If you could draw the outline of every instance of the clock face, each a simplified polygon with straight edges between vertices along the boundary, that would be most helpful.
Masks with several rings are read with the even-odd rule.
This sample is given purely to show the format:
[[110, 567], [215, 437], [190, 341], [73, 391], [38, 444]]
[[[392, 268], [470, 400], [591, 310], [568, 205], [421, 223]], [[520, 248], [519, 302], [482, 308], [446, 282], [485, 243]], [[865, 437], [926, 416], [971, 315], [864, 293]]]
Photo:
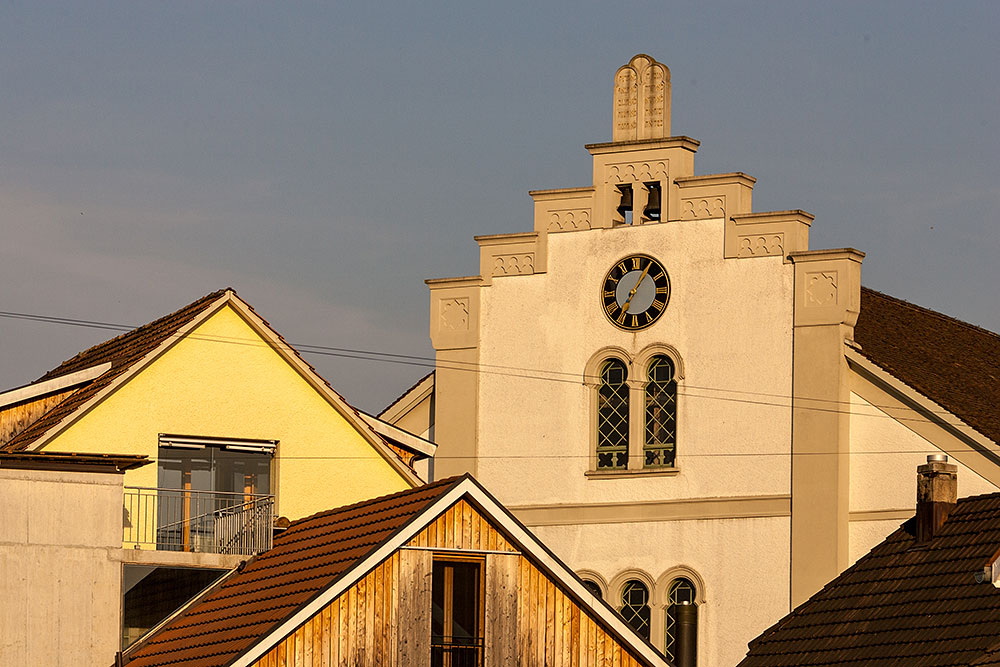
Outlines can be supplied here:
[[651, 256], [638, 254], [625, 257], [610, 269], [604, 281], [602, 291], [602, 305], [605, 313], [611, 322], [619, 328], [632, 331], [643, 329], [653, 324], [664, 312], [670, 297], [670, 283], [668, 274], [661, 264]]

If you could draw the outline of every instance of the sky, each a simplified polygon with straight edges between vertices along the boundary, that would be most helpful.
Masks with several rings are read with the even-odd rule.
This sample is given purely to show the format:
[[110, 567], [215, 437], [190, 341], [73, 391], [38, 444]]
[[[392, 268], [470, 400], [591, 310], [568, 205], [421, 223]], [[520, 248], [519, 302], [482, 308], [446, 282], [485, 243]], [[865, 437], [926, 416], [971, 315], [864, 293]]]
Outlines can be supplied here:
[[[533, 210], [528, 190], [591, 185], [591, 161], [584, 144], [611, 140], [612, 76], [635, 53], [645, 52], [671, 67], [674, 133], [699, 139], [696, 174], [744, 171], [755, 177], [754, 211], [802, 209], [814, 214], [811, 248], [855, 247], [867, 253], [862, 272], [864, 285], [1000, 332], [1000, 3], [843, 2], [551, 3], [537, 1], [500, 3], [8, 2], [0, 3], [0, 311], [137, 326], [230, 285], [290, 342], [429, 358], [427, 279], [477, 273], [476, 235], [531, 231]], [[0, 316], [0, 390], [21, 385], [116, 332]], [[428, 370], [420, 365], [306, 354], [307, 360], [356, 406], [376, 413]]]

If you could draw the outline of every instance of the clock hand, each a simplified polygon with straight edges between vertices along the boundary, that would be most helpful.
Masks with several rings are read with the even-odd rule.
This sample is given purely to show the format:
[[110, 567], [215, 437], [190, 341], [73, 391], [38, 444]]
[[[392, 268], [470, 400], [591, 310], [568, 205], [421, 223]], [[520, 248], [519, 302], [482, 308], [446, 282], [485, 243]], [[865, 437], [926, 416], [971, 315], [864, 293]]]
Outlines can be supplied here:
[[651, 263], [648, 263], [639, 278], [636, 284], [630, 292], [628, 298], [622, 307], [622, 312], [627, 312], [632, 299], [648, 273]]

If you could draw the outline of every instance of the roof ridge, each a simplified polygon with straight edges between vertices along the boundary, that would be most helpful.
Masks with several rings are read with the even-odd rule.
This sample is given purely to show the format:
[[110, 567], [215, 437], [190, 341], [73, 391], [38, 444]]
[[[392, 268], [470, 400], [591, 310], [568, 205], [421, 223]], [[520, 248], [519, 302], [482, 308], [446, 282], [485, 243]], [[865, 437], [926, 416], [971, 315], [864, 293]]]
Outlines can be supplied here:
[[862, 286], [861, 291], [896, 303], [904, 307], [921, 312], [964, 327], [987, 334], [1000, 340], [1000, 333], [995, 332], [978, 325], [970, 323], [952, 316], [934, 310], [879, 291], [868, 287]]
[[412, 391], [429, 377], [435, 375], [435, 370], [432, 370], [420, 378], [398, 396], [378, 413], [373, 416], [379, 419], [387, 412], [396, 405]]

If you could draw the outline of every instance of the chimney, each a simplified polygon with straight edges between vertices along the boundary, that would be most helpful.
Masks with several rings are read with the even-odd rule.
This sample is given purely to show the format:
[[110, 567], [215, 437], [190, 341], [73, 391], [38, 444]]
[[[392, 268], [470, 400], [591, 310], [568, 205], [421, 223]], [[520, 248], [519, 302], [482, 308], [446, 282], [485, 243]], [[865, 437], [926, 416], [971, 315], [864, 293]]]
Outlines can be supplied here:
[[926, 543], [935, 535], [944, 523], [957, 501], [957, 466], [948, 462], [948, 456], [943, 454], [927, 455], [927, 463], [917, 467], [916, 544]]

